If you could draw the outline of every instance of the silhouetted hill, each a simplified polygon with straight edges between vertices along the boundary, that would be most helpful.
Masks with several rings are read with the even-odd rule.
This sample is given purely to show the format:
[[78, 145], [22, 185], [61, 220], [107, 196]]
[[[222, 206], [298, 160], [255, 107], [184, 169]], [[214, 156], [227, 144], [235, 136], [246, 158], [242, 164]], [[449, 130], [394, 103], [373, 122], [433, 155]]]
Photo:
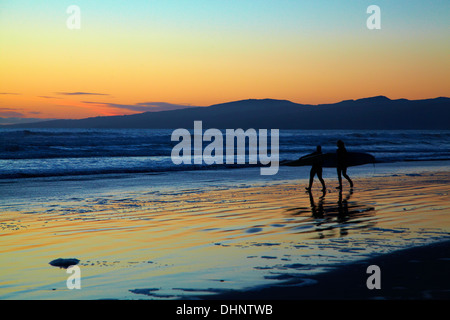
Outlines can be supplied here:
[[139, 114], [123, 116], [96, 117], [77, 120], [56, 120], [30, 124], [14, 125], [14, 127], [31, 128], [192, 128], [194, 120], [203, 120], [203, 128], [235, 128], [322, 129], [450, 129], [450, 98], [441, 97], [433, 99], [417, 100], [398, 99], [392, 100], [383, 96], [368, 98], [353, 100], [347, 100], [333, 104], [307, 105], [294, 103], [290, 101], [269, 99], [257, 100], [253, 99], [237, 101], [214, 105], [207, 107], [200, 107], [177, 110], [156, 112], [147, 112]]

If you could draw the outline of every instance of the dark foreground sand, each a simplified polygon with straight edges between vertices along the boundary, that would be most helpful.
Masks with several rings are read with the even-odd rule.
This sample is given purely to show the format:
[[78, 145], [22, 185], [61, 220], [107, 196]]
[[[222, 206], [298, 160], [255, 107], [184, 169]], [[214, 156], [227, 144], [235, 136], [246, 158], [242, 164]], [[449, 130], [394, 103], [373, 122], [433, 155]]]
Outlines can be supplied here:
[[[268, 287], [240, 292], [231, 292], [214, 296], [202, 297], [202, 299], [223, 300], [317, 300], [338, 300], [351, 299], [355, 300], [378, 299], [428, 299], [439, 300], [450, 299], [450, 240], [425, 246], [408, 249], [345, 265], [329, 272], [311, 276], [314, 281], [307, 281], [290, 281], [281, 286]], [[366, 283], [367, 279], [370, 275], [366, 273], [369, 265], [376, 265], [380, 267], [381, 273], [381, 289], [368, 290]]]

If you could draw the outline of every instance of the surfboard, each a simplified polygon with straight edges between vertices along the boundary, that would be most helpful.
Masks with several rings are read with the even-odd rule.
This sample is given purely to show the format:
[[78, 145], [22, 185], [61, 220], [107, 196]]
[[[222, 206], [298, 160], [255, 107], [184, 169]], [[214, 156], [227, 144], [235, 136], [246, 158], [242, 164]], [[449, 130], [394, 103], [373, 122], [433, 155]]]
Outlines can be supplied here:
[[[322, 167], [337, 167], [337, 153], [324, 153], [326, 154], [301, 157], [300, 159], [291, 161], [287, 161], [280, 164], [287, 166], [310, 166], [314, 164], [319, 158], [317, 157], [322, 157]], [[372, 163], [375, 163], [375, 157], [370, 154], [361, 152], [347, 152], [347, 167], [356, 166]]]

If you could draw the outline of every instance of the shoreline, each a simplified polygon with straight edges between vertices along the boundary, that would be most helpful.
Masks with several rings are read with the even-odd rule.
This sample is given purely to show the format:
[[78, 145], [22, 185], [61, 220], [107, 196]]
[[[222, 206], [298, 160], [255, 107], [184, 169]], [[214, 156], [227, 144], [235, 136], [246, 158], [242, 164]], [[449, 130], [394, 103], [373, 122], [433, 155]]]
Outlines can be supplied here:
[[[233, 174], [247, 170], [258, 170], [264, 167], [257, 165], [234, 165], [212, 166], [204, 165], [197, 167], [199, 165], [193, 165], [187, 169], [183, 169], [174, 166], [175, 170], [151, 169], [128, 169], [121, 171], [113, 170], [101, 172], [92, 171], [65, 173], [42, 173], [36, 174], [32, 173], [10, 174], [0, 175], [0, 182], [6, 183], [13, 181], [29, 181], [38, 180], [77, 179], [82, 180], [86, 179], [99, 178], [107, 179], [111, 177], [126, 176], [153, 175], [152, 176], [174, 174], [192, 174], [199, 173], [206, 174], [226, 172]], [[350, 172], [356, 170], [358, 176], [362, 171], [361, 168], [370, 171], [377, 168], [390, 168], [411, 167], [424, 168], [432, 166], [450, 166], [450, 159], [425, 159], [413, 160], [391, 161], [377, 161], [364, 165], [349, 167]], [[294, 160], [284, 160], [279, 162], [279, 168], [278, 173], [272, 176], [263, 176], [258, 179], [270, 180], [278, 180], [277, 176], [283, 174], [279, 171], [304, 171], [306, 174], [304, 178], [307, 179], [309, 175], [310, 166], [291, 167], [283, 165], [283, 162], [288, 162]], [[337, 168], [324, 168], [324, 171], [335, 171]], [[29, 159], [0, 159], [1, 160], [31, 160]], [[53, 160], [59, 158], [49, 158]]]
[[[275, 285], [239, 291], [232, 291], [220, 294], [196, 297], [201, 300], [369, 300], [373, 299], [378, 300], [450, 300], [450, 244], [450, 239], [439, 242], [417, 247], [399, 250], [394, 252], [363, 260], [348, 263], [325, 272], [310, 276], [306, 279], [288, 281]], [[380, 267], [380, 276], [381, 289], [367, 289], [366, 282], [370, 274], [366, 273], [369, 265], [376, 265]]]

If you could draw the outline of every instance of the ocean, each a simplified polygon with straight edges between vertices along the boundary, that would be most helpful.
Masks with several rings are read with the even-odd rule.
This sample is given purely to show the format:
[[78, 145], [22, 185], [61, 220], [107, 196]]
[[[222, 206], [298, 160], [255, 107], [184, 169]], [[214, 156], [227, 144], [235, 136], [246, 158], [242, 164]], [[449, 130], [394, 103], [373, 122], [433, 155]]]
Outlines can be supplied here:
[[[197, 165], [173, 164], [171, 157], [171, 150], [178, 142], [171, 141], [172, 130], [142, 129], [123, 129], [119, 130], [101, 129], [38, 129], [22, 130], [1, 128], [0, 133], [0, 179], [105, 174], [130, 173], [149, 173], [196, 170], [213, 170], [234, 169], [245, 165]], [[348, 151], [372, 153], [378, 163], [432, 160], [450, 160], [450, 131], [389, 131], [303, 130], [281, 130], [279, 138], [279, 160], [294, 160], [303, 155], [313, 152], [317, 145], [321, 145], [323, 152], [335, 152], [337, 139], [344, 140]], [[204, 147], [210, 142], [202, 142]]]

